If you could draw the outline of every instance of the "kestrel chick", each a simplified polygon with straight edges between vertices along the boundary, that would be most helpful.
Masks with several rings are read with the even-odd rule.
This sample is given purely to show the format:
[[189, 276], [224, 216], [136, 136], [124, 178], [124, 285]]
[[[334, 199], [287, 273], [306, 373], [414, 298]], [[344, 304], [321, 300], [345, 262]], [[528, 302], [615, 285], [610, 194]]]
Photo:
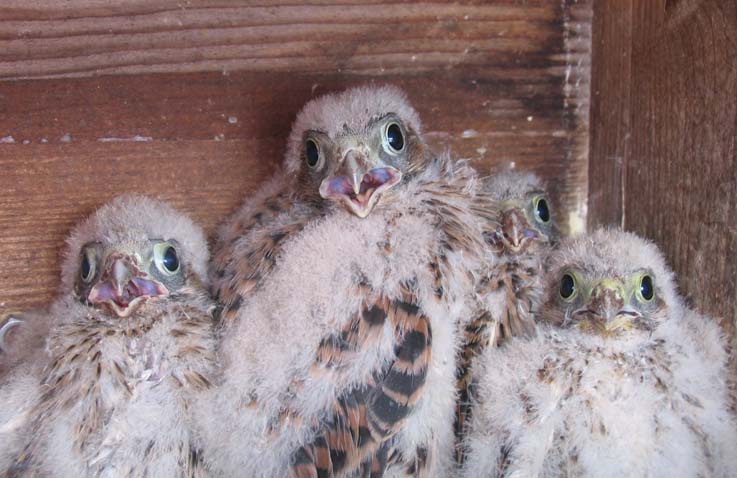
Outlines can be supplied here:
[[566, 241], [552, 254], [546, 279], [546, 297], [541, 319], [544, 323], [535, 339], [512, 339], [501, 349], [490, 349], [478, 358], [479, 381], [469, 437], [465, 440], [467, 459], [463, 472], [464, 477], [519, 476], [536, 477], [695, 476], [732, 477], [737, 473], [737, 424], [729, 409], [726, 366], [727, 360], [721, 331], [713, 320], [685, 307], [676, 290], [673, 276], [656, 246], [630, 233], [614, 230], [599, 230], [588, 236]]
[[338, 95], [327, 95], [307, 103], [296, 118], [288, 142], [284, 165], [264, 187], [245, 202], [238, 212], [222, 226], [215, 245], [211, 276], [214, 295], [223, 308], [222, 316], [226, 325], [236, 319], [240, 305], [262, 281], [273, 267], [285, 242], [299, 232], [310, 222], [337, 208], [344, 208], [361, 218], [368, 216], [385, 195], [403, 179], [425, 168], [430, 158], [419, 135], [420, 125], [417, 113], [406, 101], [403, 93], [393, 86], [355, 88]]
[[211, 305], [203, 285], [208, 255], [204, 234], [193, 222], [164, 203], [138, 196], [127, 196], [114, 200], [77, 226], [70, 236], [62, 271], [61, 295], [49, 308], [51, 323], [47, 344], [51, 360], [32, 396], [39, 397], [28, 414], [27, 443], [9, 469], [8, 476], [192, 476], [197, 455], [190, 428], [187, 409], [193, 394], [210, 386], [210, 375], [214, 365]]
[[[497, 228], [485, 232], [484, 237], [495, 259], [485, 271], [478, 286], [481, 300], [471, 322], [465, 325], [462, 337], [463, 342], [458, 372], [458, 388], [459, 392], [457, 418], [455, 426], [457, 438], [460, 444], [466, 422], [472, 412], [470, 401], [475, 375], [471, 367], [473, 360], [489, 346], [497, 346], [511, 337], [533, 335], [535, 330], [534, 314], [539, 307], [543, 291], [542, 274], [542, 262], [556, 236], [550, 200], [539, 178], [531, 173], [507, 171], [484, 179], [483, 187], [499, 204]], [[462, 449], [459, 449], [458, 461], [462, 461]]]
[[[205, 438], [204, 458], [219, 475], [317, 477], [445, 476], [452, 463], [456, 356], [460, 320], [471, 316], [466, 300], [486, 250], [482, 232], [494, 229], [495, 203], [481, 189], [472, 169], [431, 154], [421, 138], [418, 116], [398, 89], [387, 87], [363, 87], [319, 98], [307, 104], [295, 123], [284, 169], [294, 181], [292, 196], [322, 212], [303, 219], [300, 234], [292, 234], [271, 257], [269, 276], [261, 276], [261, 286], [241, 293], [232, 326], [226, 323], [223, 341], [223, 384], [202, 402], [201, 413]], [[233, 261], [260, 261], [260, 257], [235, 255]]]

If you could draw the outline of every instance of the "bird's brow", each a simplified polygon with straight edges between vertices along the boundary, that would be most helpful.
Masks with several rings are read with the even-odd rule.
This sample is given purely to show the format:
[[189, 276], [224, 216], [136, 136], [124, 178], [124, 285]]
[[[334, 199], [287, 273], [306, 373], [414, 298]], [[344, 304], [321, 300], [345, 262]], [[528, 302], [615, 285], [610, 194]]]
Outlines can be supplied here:
[[389, 113], [373, 116], [368, 122], [368, 126], [371, 127], [375, 126], [376, 124], [384, 122], [385, 120], [389, 118], [393, 118], [399, 121], [399, 117], [394, 113], [393, 112], [389, 112]]

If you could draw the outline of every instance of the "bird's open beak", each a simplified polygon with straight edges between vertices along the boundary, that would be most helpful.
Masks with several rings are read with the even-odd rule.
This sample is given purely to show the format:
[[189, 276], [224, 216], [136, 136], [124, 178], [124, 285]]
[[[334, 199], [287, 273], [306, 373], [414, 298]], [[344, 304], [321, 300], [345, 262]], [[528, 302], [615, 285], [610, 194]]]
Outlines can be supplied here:
[[505, 211], [502, 215], [500, 226], [496, 233], [491, 236], [492, 247], [496, 250], [500, 252], [505, 249], [510, 252], [516, 254], [523, 252], [527, 249], [532, 242], [539, 238], [538, 232], [531, 227], [523, 211], [519, 208], [515, 207]]
[[383, 193], [398, 183], [402, 177], [401, 172], [395, 168], [388, 166], [376, 168], [372, 168], [366, 152], [358, 149], [350, 149], [345, 154], [339, 169], [335, 175], [324, 179], [319, 189], [320, 194], [323, 198], [333, 200], [341, 204], [361, 219], [367, 217], [378, 202]]
[[629, 329], [633, 326], [635, 319], [642, 316], [639, 312], [624, 303], [624, 287], [620, 280], [605, 278], [594, 287], [591, 297], [587, 306], [574, 312], [574, 316], [586, 319], [580, 322], [583, 326], [589, 326], [606, 335]]
[[164, 285], [150, 277], [138, 268], [136, 258], [130, 255], [118, 252], [114, 252], [106, 258], [105, 266], [98, 282], [93, 287], [88, 296], [88, 302], [95, 305], [103, 305], [120, 318], [128, 317], [149, 298], [168, 295], [169, 291]]

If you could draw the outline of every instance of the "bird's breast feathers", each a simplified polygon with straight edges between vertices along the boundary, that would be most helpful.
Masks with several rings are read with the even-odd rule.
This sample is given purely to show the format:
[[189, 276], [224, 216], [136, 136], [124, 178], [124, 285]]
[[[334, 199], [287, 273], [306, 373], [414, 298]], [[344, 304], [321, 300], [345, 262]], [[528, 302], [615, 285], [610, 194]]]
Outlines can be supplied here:
[[[421, 199], [409, 194], [389, 207], [382, 207], [363, 220], [341, 210], [311, 224], [285, 244], [276, 266], [259, 291], [243, 303], [240, 314], [243, 318], [224, 338], [223, 353], [228, 376], [243, 390], [256, 388], [260, 397], [259, 405], [269, 413], [278, 415], [284, 403], [285, 391], [291, 390], [305, 401], [304, 408], [328, 402], [324, 399], [359, 384], [393, 358], [396, 341], [392, 328], [386, 324], [376, 331], [370, 347], [365, 347], [350, 356], [336, 377], [344, 377], [327, 384], [310, 380], [310, 370], [326, 337], [339, 335], [366, 303], [381, 298], [398, 299], [403, 288], [410, 287], [432, 324], [437, 321], [451, 322], [461, 309], [460, 305], [437, 300], [434, 291], [434, 277], [428, 265], [441, 246], [442, 237], [435, 226], [436, 218], [426, 212]], [[461, 282], [448, 281], [449, 297], [462, 297]], [[470, 267], [459, 260], [457, 274], [465, 274]]]

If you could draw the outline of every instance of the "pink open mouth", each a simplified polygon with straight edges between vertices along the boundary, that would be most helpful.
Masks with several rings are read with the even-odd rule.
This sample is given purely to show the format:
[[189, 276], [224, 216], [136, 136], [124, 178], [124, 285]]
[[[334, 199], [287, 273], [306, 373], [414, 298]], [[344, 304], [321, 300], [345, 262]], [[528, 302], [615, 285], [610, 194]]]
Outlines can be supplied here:
[[400, 171], [391, 167], [386, 167], [369, 170], [363, 177], [357, 191], [351, 181], [346, 176], [338, 176], [324, 179], [320, 187], [320, 193], [323, 198], [329, 198], [339, 201], [350, 211], [359, 217], [364, 218], [368, 216], [383, 192], [389, 189], [400, 181], [402, 176]]
[[128, 317], [141, 305], [149, 298], [165, 295], [169, 293], [168, 289], [163, 285], [156, 281], [147, 279], [140, 277], [132, 277], [119, 292], [113, 281], [109, 280], [96, 284], [90, 292], [88, 298], [89, 302], [93, 304], [102, 304], [108, 307], [113, 313], [122, 318]]

